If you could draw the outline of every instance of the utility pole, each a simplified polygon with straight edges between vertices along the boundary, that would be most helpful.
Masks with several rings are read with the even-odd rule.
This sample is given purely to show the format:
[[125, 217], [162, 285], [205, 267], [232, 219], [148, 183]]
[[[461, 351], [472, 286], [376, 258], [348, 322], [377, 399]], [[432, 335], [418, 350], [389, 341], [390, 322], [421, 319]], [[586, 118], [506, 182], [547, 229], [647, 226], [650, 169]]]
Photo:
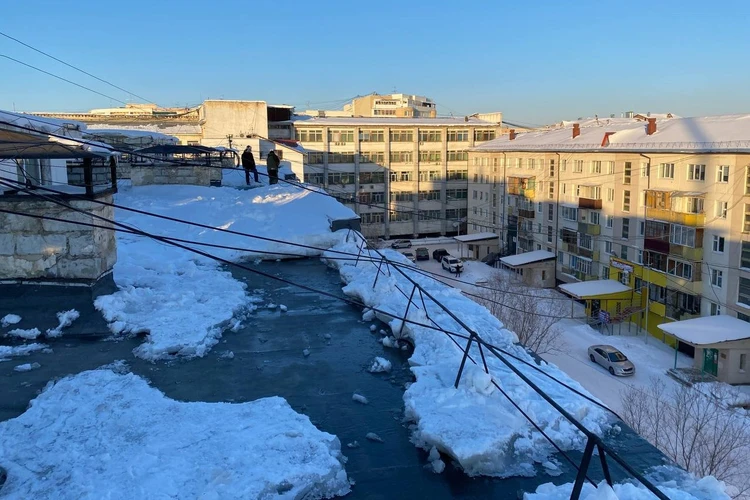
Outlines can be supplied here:
[[229, 149], [232, 149], [232, 142], [233, 136], [232, 134], [228, 134], [226, 137], [228, 140], [229, 145]]

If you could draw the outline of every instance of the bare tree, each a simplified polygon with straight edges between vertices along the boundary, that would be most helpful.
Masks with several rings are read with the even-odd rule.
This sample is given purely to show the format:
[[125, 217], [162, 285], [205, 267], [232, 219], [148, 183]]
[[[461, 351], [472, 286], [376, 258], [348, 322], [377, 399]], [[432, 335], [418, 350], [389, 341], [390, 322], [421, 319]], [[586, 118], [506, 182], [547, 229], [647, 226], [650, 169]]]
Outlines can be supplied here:
[[[743, 411], [725, 406], [690, 387], [681, 385], [667, 392], [664, 382], [653, 378], [646, 390], [631, 386], [623, 392], [623, 418], [628, 425], [681, 466], [700, 476], [711, 475], [733, 486], [737, 497], [750, 491], [750, 477], [747, 472], [750, 465], [750, 419]], [[719, 387], [718, 392], [727, 390]]]
[[482, 298], [478, 300], [483, 305], [495, 316], [503, 322], [508, 329], [516, 333], [521, 344], [539, 354], [561, 349], [562, 345], [561, 335], [556, 323], [567, 314], [567, 308], [563, 302], [545, 297], [542, 290], [526, 287], [511, 276], [503, 273], [495, 275], [488, 285], [480, 294]]

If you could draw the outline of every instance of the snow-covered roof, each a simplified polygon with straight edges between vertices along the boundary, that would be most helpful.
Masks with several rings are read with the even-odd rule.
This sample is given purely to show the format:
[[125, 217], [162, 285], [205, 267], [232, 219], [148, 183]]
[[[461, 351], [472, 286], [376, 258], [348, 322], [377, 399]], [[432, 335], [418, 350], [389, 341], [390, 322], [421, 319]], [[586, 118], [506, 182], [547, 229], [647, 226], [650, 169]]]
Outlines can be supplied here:
[[175, 143], [179, 141], [176, 137], [166, 134], [154, 131], [146, 130], [124, 129], [116, 129], [102, 129], [88, 130], [85, 135], [106, 137], [109, 136], [119, 136], [127, 138], [150, 138], [155, 141], [159, 141]]
[[523, 265], [555, 258], [555, 254], [545, 250], [537, 250], [520, 254], [503, 257], [500, 260], [502, 263], [512, 267]]
[[603, 295], [607, 295], [624, 292], [630, 290], [629, 287], [615, 280], [608, 280], [595, 280], [559, 285], [559, 289], [565, 293], [581, 299]]
[[[647, 121], [631, 118], [587, 119], [579, 122], [564, 122], [552, 128], [517, 133], [513, 141], [508, 134], [472, 148], [472, 151], [603, 151], [702, 152], [750, 152], [750, 114], [739, 114], [681, 118], [656, 118], [656, 131], [651, 136], [646, 133]], [[580, 135], [573, 139], [572, 129], [575, 123], [580, 125]], [[605, 133], [612, 133], [605, 142]]]
[[305, 117], [295, 117], [295, 126], [356, 126], [360, 125], [369, 126], [402, 126], [406, 127], [413, 126], [454, 126], [458, 127], [475, 126], [497, 126], [494, 123], [474, 118], [468, 118], [468, 121], [461, 117], [415, 118], [381, 117], [317, 117], [313, 118]]
[[727, 315], [718, 315], [716, 316], [708, 316], [674, 322], [659, 324], [659, 328], [685, 342], [696, 345], [708, 345], [727, 342], [750, 339], [750, 323], [741, 320]]
[[9, 123], [18, 126], [16, 127], [30, 128], [42, 133], [59, 133], [63, 130], [84, 130], [88, 127], [84, 123], [71, 120], [63, 120], [21, 113], [17, 113], [0, 110], [0, 128], [17, 128], [7, 124]]
[[470, 242], [484, 240], [494, 239], [498, 239], [499, 237], [496, 233], [488, 232], [481, 233], [477, 233], [464, 235], [461, 235], [454, 237], [455, 240], [461, 242]]
[[125, 125], [121, 124], [111, 125], [100, 123], [98, 124], [88, 124], [88, 130], [108, 130], [112, 129], [123, 130], [144, 131], [155, 132], [168, 135], [180, 135], [193, 134], [198, 135], [202, 134], [201, 126], [197, 124], [162, 124], [156, 123], [133, 125]]

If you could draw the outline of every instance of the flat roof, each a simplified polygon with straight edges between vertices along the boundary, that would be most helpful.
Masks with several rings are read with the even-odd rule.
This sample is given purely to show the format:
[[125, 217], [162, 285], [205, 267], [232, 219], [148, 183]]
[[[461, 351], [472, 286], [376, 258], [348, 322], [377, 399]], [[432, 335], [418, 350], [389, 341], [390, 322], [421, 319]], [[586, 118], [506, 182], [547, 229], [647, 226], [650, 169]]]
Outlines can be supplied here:
[[565, 293], [580, 299], [624, 292], [631, 290], [628, 286], [624, 285], [618, 281], [606, 279], [608, 280], [595, 280], [559, 285], [559, 289]]
[[460, 242], [470, 242], [484, 240], [494, 239], [498, 239], [500, 237], [496, 233], [488, 232], [482, 232], [484, 233], [479, 233], [463, 235], [455, 236], [454, 239]]
[[687, 343], [695, 345], [708, 345], [727, 342], [750, 339], [750, 323], [741, 320], [727, 315], [715, 315], [661, 324], [657, 327]]
[[401, 126], [405, 127], [422, 126], [445, 126], [458, 127], [477, 126], [498, 127], [495, 123], [468, 117], [468, 121], [462, 117], [413, 118], [381, 117], [313, 117], [295, 116], [294, 122], [295, 126], [355, 126], [359, 125], [370, 126]]
[[513, 267], [556, 258], [554, 253], [544, 250], [538, 250], [499, 258], [502, 263]]

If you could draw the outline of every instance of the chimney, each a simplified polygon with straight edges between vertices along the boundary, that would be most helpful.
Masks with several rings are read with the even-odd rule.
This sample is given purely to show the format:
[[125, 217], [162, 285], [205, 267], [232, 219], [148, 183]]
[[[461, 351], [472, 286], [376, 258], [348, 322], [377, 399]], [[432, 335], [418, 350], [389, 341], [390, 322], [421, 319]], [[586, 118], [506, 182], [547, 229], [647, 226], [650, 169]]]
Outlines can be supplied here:
[[509, 140], [513, 140], [516, 138], [516, 134], [515, 129], [510, 129], [509, 132]]
[[647, 129], [646, 131], [647, 135], [653, 135], [657, 130], [656, 122], [656, 118], [648, 118]]
[[573, 124], [572, 138], [574, 139], [580, 135], [580, 126], [578, 123], [574, 123], [576, 124]]
[[611, 136], [616, 132], [605, 132], [601, 145], [602, 147], [606, 147], [609, 146], [610, 142], [610, 136]]

